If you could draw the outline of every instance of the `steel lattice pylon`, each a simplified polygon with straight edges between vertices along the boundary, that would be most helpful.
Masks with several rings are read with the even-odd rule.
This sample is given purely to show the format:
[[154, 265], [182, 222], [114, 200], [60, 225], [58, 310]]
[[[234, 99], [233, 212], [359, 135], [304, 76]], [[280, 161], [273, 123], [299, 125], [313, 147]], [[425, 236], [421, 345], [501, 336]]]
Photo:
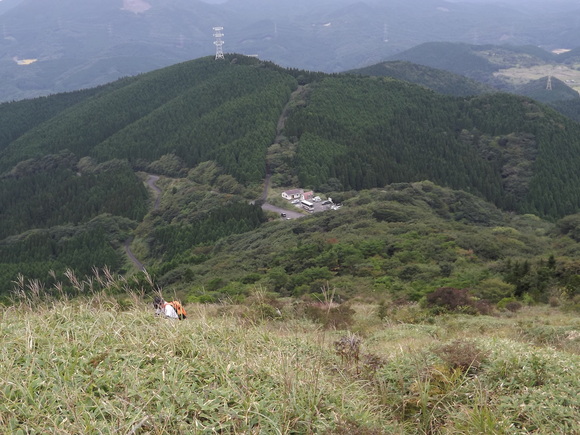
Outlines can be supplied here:
[[214, 34], [213, 35], [216, 39], [214, 43], [216, 47], [216, 54], [215, 59], [224, 59], [223, 48], [224, 41], [221, 38], [225, 35], [222, 33], [223, 27], [213, 27]]

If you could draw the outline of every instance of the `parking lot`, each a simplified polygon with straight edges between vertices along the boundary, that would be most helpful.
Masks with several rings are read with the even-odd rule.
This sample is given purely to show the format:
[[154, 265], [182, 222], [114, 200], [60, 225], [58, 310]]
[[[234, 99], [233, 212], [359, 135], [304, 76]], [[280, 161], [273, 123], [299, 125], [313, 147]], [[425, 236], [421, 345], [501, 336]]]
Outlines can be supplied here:
[[314, 202], [309, 202], [312, 206], [312, 208], [305, 207], [301, 201], [296, 202], [292, 201], [293, 205], [298, 209], [304, 210], [310, 213], [316, 213], [340, 208], [340, 206], [337, 206], [327, 199], [322, 201]]

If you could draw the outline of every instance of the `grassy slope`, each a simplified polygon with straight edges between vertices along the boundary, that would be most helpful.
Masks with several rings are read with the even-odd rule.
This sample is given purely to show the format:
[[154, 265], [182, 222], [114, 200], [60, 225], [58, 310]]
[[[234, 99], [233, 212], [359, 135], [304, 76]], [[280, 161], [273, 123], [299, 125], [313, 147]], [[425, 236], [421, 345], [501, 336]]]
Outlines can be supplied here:
[[[205, 433], [216, 430], [225, 433], [498, 433], [574, 433], [578, 420], [578, 345], [580, 325], [578, 319], [549, 308], [525, 309], [519, 313], [494, 317], [441, 317], [420, 325], [413, 321], [418, 308], [411, 305], [387, 314], [381, 322], [374, 307], [358, 303], [352, 331], [362, 338], [360, 362], [356, 363], [348, 354], [342, 360], [335, 352], [333, 343], [341, 338], [354, 336], [344, 331], [325, 331], [303, 318], [289, 305], [282, 307], [282, 321], [264, 321], [256, 307], [212, 306], [188, 306], [189, 319], [179, 323], [153, 317], [149, 308], [135, 299], [135, 305], [120, 315], [118, 303], [100, 294], [87, 299], [52, 304], [32, 311], [25, 305], [0, 310], [1, 343], [0, 348], [0, 425], [11, 432], [108, 433]], [[461, 349], [470, 351], [477, 361], [469, 371], [454, 367], [464, 359]]]

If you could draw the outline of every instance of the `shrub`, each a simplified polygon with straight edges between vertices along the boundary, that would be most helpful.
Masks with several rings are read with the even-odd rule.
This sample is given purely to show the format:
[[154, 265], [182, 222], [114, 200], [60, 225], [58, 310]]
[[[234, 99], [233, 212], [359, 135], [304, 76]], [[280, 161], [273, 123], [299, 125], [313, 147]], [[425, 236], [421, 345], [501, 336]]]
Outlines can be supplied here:
[[503, 298], [513, 296], [515, 291], [515, 285], [506, 283], [501, 278], [490, 278], [482, 281], [475, 286], [473, 290], [475, 296], [488, 301], [495, 303], [499, 302]]
[[336, 306], [329, 306], [325, 304], [310, 304], [312, 305], [307, 305], [304, 312], [307, 317], [313, 321], [322, 324], [327, 329], [346, 329], [353, 324], [355, 311], [347, 305], [343, 304]]
[[561, 307], [562, 311], [567, 312], [575, 312], [580, 313], [580, 295], [578, 295], [567, 301], [568, 302]]
[[522, 305], [520, 302], [516, 301], [510, 301], [512, 302], [508, 302], [505, 306], [506, 309], [511, 312], [515, 312], [519, 311], [522, 307]]
[[382, 322], [388, 315], [389, 308], [386, 302], [383, 300], [382, 302], [381, 300], [377, 308], [377, 315]]
[[352, 364], [353, 363], [358, 364], [360, 356], [360, 348], [362, 343], [362, 339], [355, 334], [349, 334], [344, 336], [343, 336], [338, 340], [334, 342], [334, 346], [336, 353], [340, 356], [342, 360], [348, 364]]
[[482, 362], [487, 356], [485, 352], [480, 349], [472, 342], [463, 340], [456, 340], [446, 345], [440, 346], [433, 351], [447, 364], [453, 369], [458, 369], [465, 373], [469, 371], [476, 371], [480, 366]]
[[478, 301], [474, 301], [473, 305], [477, 313], [484, 315], [492, 315], [494, 310], [494, 308], [492, 304], [485, 300], [476, 300]]
[[564, 217], [557, 222], [557, 227], [561, 235], [567, 235], [571, 238], [576, 241], [580, 241], [580, 214], [575, 214]]
[[522, 308], [523, 305], [513, 297], [508, 297], [510, 298], [504, 298], [497, 303], [497, 307], [501, 310], [507, 310], [514, 313], [518, 311]]
[[241, 279], [241, 282], [244, 284], [253, 284], [260, 280], [262, 277], [262, 275], [258, 273], [249, 273]]
[[[476, 314], [480, 311], [477, 308], [476, 300], [470, 296], [467, 289], [461, 289], [450, 287], [441, 287], [426, 296], [426, 301], [429, 307], [436, 308], [441, 308], [447, 311], [451, 311], [460, 312], [468, 314]], [[441, 310], [435, 310], [436, 314]], [[482, 304], [482, 310], [484, 307]]]

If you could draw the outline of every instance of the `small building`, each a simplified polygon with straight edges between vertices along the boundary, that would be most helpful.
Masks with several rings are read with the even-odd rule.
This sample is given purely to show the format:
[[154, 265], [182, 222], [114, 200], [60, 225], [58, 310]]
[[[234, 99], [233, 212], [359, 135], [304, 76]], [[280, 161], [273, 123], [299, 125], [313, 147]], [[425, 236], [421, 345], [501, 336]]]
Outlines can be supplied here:
[[314, 194], [314, 192], [312, 191], [306, 191], [308, 192], [303, 192], [301, 199], [307, 201], [312, 201]]
[[281, 196], [285, 199], [288, 200], [301, 199], [302, 196], [304, 192], [302, 189], [293, 189], [282, 192]]

